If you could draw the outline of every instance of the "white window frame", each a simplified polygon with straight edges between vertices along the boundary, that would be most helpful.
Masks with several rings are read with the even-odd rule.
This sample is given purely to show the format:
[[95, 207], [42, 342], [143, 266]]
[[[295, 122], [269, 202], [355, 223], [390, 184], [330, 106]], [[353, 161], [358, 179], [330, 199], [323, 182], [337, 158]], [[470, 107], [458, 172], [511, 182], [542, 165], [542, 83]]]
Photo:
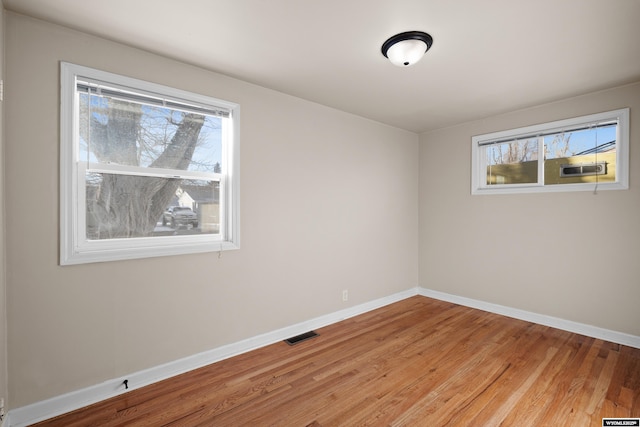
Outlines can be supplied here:
[[[240, 106], [235, 103], [94, 69], [61, 61], [60, 159], [60, 264], [65, 265], [208, 252], [218, 252], [240, 248], [239, 159], [239, 128]], [[131, 89], [135, 92], [157, 95], [163, 98], [182, 101], [189, 105], [202, 106], [206, 108], [221, 108], [230, 113], [231, 125], [227, 135], [223, 135], [222, 172], [219, 177], [220, 183], [220, 234], [212, 234], [145, 237], [97, 240], [88, 240], [86, 236], [86, 203], [85, 174], [87, 166], [98, 172], [113, 173], [141, 174], [147, 176], [161, 176], [174, 178], [179, 175], [192, 179], [199, 173], [182, 171], [117, 166], [88, 164], [79, 160], [79, 116], [77, 82], [83, 78], [100, 81]]]
[[[616, 190], [623, 190], [628, 189], [629, 175], [629, 108], [615, 110], [525, 127], [479, 135], [472, 137], [472, 156], [471, 189], [472, 195], [493, 194], [507, 194], [553, 192]], [[539, 140], [538, 169], [538, 182], [530, 184], [515, 184], [487, 185], [486, 180], [487, 164], [482, 147], [497, 141], [504, 141], [537, 137], [537, 135], [548, 135], [565, 131], [570, 131], [582, 126], [586, 127], [610, 121], [617, 121], [616, 150], [616, 182], [580, 183], [544, 185], [544, 165], [543, 144]]]

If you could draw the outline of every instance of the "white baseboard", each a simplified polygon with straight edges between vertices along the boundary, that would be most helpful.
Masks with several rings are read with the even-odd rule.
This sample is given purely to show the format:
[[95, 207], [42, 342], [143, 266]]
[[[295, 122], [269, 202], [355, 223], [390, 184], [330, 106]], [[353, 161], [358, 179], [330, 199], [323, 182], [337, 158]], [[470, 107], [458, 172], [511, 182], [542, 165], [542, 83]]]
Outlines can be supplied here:
[[[181, 359], [92, 386], [19, 408], [10, 410], [2, 427], [23, 427], [124, 393], [243, 353], [316, 329], [350, 318], [416, 295], [420, 295], [547, 326], [633, 347], [640, 348], [640, 337], [567, 320], [441, 292], [420, 287], [411, 289], [386, 297], [342, 310], [297, 324]], [[126, 391], [123, 383], [126, 378], [130, 389]]]
[[[122, 377], [109, 380], [102, 383], [9, 411], [11, 422], [6, 424], [10, 427], [22, 427], [72, 411], [83, 407], [180, 374], [262, 347], [278, 342], [291, 337], [341, 321], [402, 300], [418, 294], [418, 288], [413, 288], [406, 291], [345, 309], [274, 331], [187, 357]], [[129, 390], [124, 389], [124, 379], [128, 380]]]
[[536, 313], [482, 301], [441, 292], [419, 287], [418, 294], [424, 296], [490, 312], [551, 327], [628, 346], [636, 348], [640, 348], [640, 337], [620, 332], [610, 330], [594, 326]]

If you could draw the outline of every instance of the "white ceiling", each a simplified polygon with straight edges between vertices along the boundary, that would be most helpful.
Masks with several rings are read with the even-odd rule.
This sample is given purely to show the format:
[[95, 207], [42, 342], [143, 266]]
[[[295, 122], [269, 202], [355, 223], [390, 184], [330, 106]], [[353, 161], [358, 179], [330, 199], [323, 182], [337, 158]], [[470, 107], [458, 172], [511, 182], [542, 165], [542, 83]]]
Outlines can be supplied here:
[[[308, 0], [3, 0], [6, 9], [70, 27], [170, 57], [282, 92], [415, 132], [421, 132], [640, 80], [640, 0]], [[391, 35], [409, 30], [425, 31], [432, 35], [435, 44], [421, 61], [408, 69], [394, 66], [380, 53], [381, 44]]]

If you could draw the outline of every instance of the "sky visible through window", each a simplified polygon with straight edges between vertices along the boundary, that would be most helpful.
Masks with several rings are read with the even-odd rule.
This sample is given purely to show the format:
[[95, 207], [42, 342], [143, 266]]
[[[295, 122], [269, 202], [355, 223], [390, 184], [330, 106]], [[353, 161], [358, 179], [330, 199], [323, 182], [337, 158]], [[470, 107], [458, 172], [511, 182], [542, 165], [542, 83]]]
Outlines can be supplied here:
[[577, 155], [585, 151], [599, 147], [616, 140], [616, 124], [612, 124], [611, 126], [568, 132], [564, 134], [559, 134], [559, 140], [557, 144], [552, 144], [556, 136], [549, 136], [545, 137], [545, 144], [548, 148], [546, 154], [546, 158], [554, 158], [569, 157]]
[[[615, 148], [615, 143], [611, 146], [607, 144], [616, 142], [617, 125], [615, 123], [607, 126], [554, 134], [544, 137], [544, 151], [545, 159], [567, 158], [583, 154], [592, 154], [596, 152], [604, 152], [611, 148]], [[538, 160], [538, 137], [530, 137], [521, 139], [515, 138], [511, 141], [493, 144], [485, 146], [487, 161], [487, 165], [510, 164]]]
[[[141, 105], [140, 112], [141, 132], [138, 136], [136, 143], [138, 162], [135, 166], [150, 167], [155, 159], [162, 154], [176, 132], [177, 126], [183, 119], [184, 113], [180, 111], [156, 106]], [[218, 172], [222, 161], [222, 122], [223, 118], [207, 115], [199, 135], [198, 142], [195, 150], [186, 170], [191, 171]], [[79, 160], [97, 163], [99, 161], [91, 145], [93, 140], [91, 136], [92, 127], [87, 121], [89, 116], [94, 121], [103, 125], [107, 124], [108, 118], [108, 109], [113, 107], [109, 105], [109, 98], [92, 94], [80, 93], [80, 127], [86, 129], [86, 132], [80, 132], [80, 145]], [[105, 162], [112, 163], [119, 163], [115, 158]]]

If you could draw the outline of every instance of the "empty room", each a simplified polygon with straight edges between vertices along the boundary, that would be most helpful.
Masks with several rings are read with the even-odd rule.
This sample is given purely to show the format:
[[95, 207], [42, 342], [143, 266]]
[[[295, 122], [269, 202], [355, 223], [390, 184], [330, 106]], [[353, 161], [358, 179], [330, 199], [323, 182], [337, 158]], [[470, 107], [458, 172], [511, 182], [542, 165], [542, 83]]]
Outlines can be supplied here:
[[431, 0], [365, 1], [223, 0], [3, 0], [0, 48], [0, 188], [2, 233], [0, 258], [0, 427], [43, 426], [573, 426], [640, 425], [640, 8], [638, 0], [462, 0], [454, 2]]

